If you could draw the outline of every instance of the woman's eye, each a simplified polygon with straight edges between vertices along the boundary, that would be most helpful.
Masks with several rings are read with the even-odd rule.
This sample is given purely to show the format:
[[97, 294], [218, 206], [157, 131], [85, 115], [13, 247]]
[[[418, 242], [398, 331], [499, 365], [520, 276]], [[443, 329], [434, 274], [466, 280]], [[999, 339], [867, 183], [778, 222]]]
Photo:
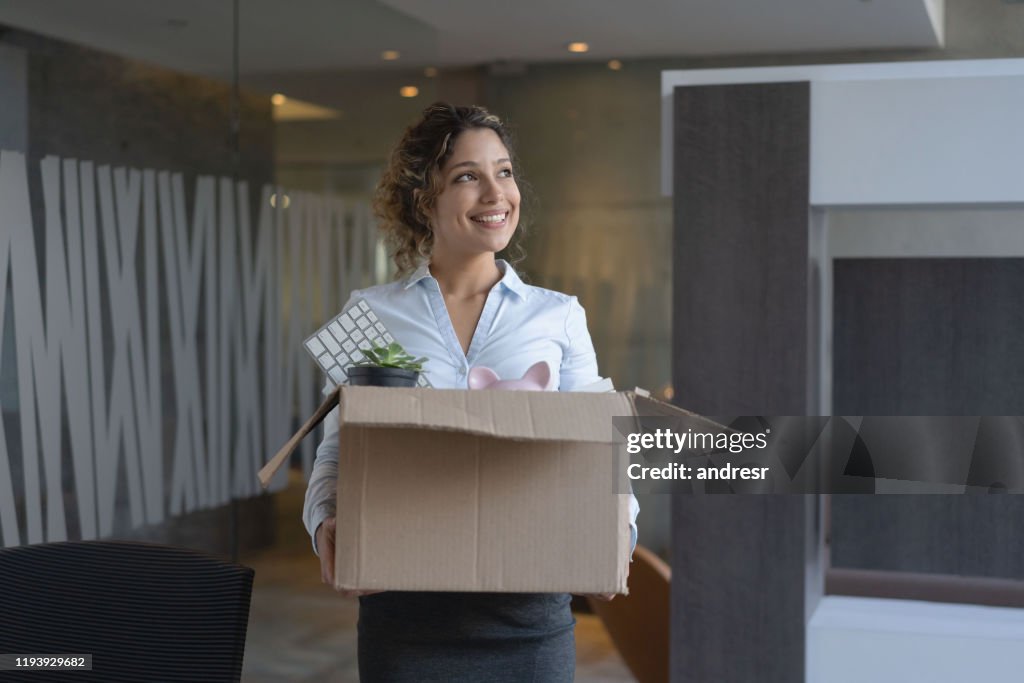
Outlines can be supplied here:
[[[454, 177], [454, 182], [457, 183], [467, 182], [476, 179], [475, 174], [468, 172]], [[512, 178], [512, 168], [505, 168], [498, 171], [498, 177], [503, 178]]]

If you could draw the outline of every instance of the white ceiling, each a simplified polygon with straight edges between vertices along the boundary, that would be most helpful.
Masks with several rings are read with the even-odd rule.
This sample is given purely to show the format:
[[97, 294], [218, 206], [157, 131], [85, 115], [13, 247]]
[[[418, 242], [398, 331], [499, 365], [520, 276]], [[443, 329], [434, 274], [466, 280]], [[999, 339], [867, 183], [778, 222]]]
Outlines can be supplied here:
[[502, 59], [529, 61], [565, 60], [573, 57], [564, 50], [567, 41], [587, 41], [594, 57], [700, 56], [730, 54], [855, 49], [940, 47], [942, 0], [647, 0], [628, 2], [617, 0], [518, 0], [515, 12], [508, 11], [509, 3], [492, 0], [380, 0], [385, 4], [438, 29], [438, 52], [442, 62], [484, 62]]
[[[528, 62], [655, 57], [861, 49], [932, 48], [942, 46], [942, 0], [602, 0], [342, 0], [240, 0], [240, 65], [243, 75], [319, 70], [468, 65], [506, 60]], [[0, 0], [0, 23], [32, 31], [178, 70], [223, 78], [232, 72], [232, 0]], [[590, 43], [589, 55], [568, 54], [565, 44], [578, 40]], [[381, 62], [380, 52], [395, 48], [403, 53], [400, 62]]]

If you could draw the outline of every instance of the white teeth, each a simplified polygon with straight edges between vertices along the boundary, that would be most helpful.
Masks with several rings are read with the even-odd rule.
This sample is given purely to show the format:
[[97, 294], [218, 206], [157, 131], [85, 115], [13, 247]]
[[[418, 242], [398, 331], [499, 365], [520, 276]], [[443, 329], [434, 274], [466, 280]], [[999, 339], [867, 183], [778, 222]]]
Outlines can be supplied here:
[[498, 215], [480, 216], [473, 219], [478, 222], [491, 223], [499, 223], [504, 221], [507, 215], [508, 214], [496, 214]]

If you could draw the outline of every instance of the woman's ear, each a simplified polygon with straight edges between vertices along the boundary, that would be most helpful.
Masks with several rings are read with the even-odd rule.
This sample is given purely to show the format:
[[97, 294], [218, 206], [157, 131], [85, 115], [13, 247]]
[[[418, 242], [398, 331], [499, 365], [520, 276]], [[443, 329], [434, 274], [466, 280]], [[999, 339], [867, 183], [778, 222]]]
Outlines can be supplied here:
[[468, 384], [469, 389], [486, 389], [500, 380], [495, 372], [488, 367], [472, 367], [469, 372]]

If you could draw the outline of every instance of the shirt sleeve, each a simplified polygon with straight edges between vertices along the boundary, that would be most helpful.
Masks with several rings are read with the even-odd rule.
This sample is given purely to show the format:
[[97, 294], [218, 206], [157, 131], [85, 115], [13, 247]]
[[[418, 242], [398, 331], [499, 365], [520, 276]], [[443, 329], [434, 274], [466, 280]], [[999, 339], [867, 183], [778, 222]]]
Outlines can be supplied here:
[[[314, 553], [320, 556], [316, 543], [316, 532], [323, 520], [336, 515], [336, 494], [338, 470], [339, 430], [339, 411], [336, 406], [323, 421], [323, 436], [317, 451], [305, 496], [303, 511], [303, 523], [311, 537]], [[328, 378], [322, 391], [325, 396], [335, 389], [334, 383]], [[346, 310], [357, 297], [359, 291], [352, 293], [342, 310]]]
[[571, 391], [598, 382], [601, 378], [599, 374], [596, 356], [591, 338], [588, 330], [585, 311], [578, 301], [576, 296], [570, 297], [565, 325], [566, 347], [560, 370], [559, 391]]
[[[602, 380], [598, 370], [596, 355], [587, 325], [585, 310], [579, 303], [577, 297], [573, 296], [569, 302], [569, 308], [565, 324], [567, 347], [560, 370], [560, 391], [570, 391]], [[639, 511], [639, 505], [635, 496], [630, 492], [629, 508], [631, 543], [631, 555], [636, 546], [638, 534], [636, 522]]]
[[314, 553], [320, 555], [316, 543], [316, 532], [323, 520], [336, 515], [336, 495], [338, 464], [338, 430], [339, 411], [336, 406], [323, 421], [323, 438], [318, 448], [306, 492], [303, 511], [303, 522], [312, 539]]

